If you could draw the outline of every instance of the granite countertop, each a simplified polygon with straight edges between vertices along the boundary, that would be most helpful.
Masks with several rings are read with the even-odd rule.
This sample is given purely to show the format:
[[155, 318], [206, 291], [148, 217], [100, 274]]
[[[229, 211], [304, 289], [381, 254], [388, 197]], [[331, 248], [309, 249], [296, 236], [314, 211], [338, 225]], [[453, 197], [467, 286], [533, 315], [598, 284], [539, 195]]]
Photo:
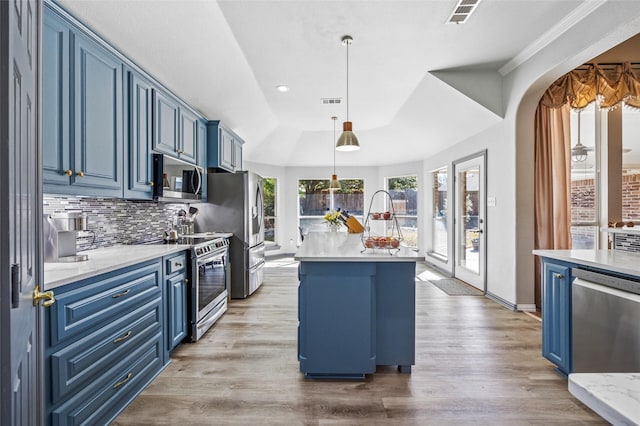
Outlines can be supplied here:
[[543, 257], [590, 266], [595, 268], [636, 276], [640, 276], [640, 253], [627, 252], [618, 250], [596, 250], [586, 249], [584, 250], [534, 250], [533, 254]]
[[342, 232], [311, 232], [305, 237], [304, 241], [296, 253], [294, 258], [299, 261], [330, 262], [403, 262], [424, 260], [424, 257], [412, 249], [400, 246], [400, 251], [391, 249], [391, 256], [388, 249], [367, 249], [365, 253], [360, 253], [364, 248], [362, 243], [360, 234], [350, 234]]
[[80, 252], [79, 254], [88, 254], [88, 260], [79, 262], [67, 263], [44, 263], [44, 289], [49, 290], [67, 284], [149, 260], [155, 259], [189, 249], [192, 245], [186, 244], [158, 244], [156, 245], [119, 245]]
[[640, 373], [574, 373], [569, 375], [568, 386], [570, 393], [606, 420], [615, 425], [640, 425]]

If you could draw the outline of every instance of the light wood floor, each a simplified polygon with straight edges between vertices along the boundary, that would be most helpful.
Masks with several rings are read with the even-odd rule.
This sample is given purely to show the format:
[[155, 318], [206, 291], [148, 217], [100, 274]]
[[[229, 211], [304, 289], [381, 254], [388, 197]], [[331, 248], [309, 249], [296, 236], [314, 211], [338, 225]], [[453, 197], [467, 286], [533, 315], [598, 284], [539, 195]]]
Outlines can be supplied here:
[[[228, 311], [198, 343], [180, 345], [172, 355], [172, 364], [114, 421], [115, 425], [213, 425], [228, 424], [251, 425], [273, 424], [278, 425], [496, 425], [605, 424], [599, 417], [574, 398], [567, 390], [567, 380], [555, 372], [554, 367], [541, 356], [541, 323], [532, 317], [511, 311], [482, 296], [449, 296], [426, 281], [416, 281], [416, 364], [411, 375], [400, 374], [392, 367], [381, 368], [365, 381], [309, 381], [302, 378], [296, 357], [297, 297], [297, 264], [286, 259], [268, 263], [264, 285], [248, 300], [232, 301]], [[419, 265], [419, 272], [425, 271], [425, 265]]]

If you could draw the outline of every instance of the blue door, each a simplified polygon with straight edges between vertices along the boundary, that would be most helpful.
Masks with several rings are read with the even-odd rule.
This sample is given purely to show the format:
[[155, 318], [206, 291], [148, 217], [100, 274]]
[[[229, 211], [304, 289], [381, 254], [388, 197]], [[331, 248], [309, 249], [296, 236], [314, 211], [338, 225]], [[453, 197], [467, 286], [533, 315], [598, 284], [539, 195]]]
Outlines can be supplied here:
[[127, 115], [128, 127], [127, 143], [124, 150], [129, 159], [123, 163], [127, 165], [125, 175], [125, 184], [124, 197], [131, 199], [152, 199], [153, 195], [151, 186], [152, 178], [151, 150], [152, 144], [152, 114], [153, 92], [151, 83], [147, 80], [131, 70], [128, 74], [128, 111]]

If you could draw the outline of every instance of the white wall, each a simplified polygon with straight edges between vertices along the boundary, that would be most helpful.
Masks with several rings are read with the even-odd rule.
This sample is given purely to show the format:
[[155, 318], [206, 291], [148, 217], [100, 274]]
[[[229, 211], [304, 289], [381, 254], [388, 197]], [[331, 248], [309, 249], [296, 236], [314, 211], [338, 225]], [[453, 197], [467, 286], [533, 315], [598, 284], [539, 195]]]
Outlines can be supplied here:
[[[527, 310], [534, 308], [534, 256], [530, 253], [534, 246], [534, 167], [534, 119], [535, 109], [544, 90], [558, 77], [630, 37], [640, 32], [640, 2], [608, 2], [599, 7], [592, 14], [546, 45], [540, 45], [540, 50], [503, 78], [503, 90], [506, 113], [502, 122], [479, 134], [472, 137], [425, 160], [425, 174], [446, 164], [451, 168], [451, 161], [487, 149], [487, 196], [496, 197], [496, 206], [487, 208], [487, 292], [511, 306]], [[445, 263], [429, 259], [438, 266], [451, 272], [451, 260]], [[432, 193], [429, 188], [425, 194], [426, 206], [430, 206]]]
[[[496, 198], [496, 206], [487, 208], [487, 292], [510, 307], [527, 310], [534, 308], [534, 256], [530, 253], [533, 248], [534, 204], [533, 192], [534, 180], [534, 115], [536, 106], [544, 90], [558, 77], [621, 42], [640, 32], [640, 2], [606, 2], [581, 21], [548, 43], [542, 37], [539, 44], [531, 47], [539, 50], [503, 78], [503, 88], [505, 115], [502, 121], [489, 129], [421, 161], [394, 166], [353, 168], [338, 169], [339, 178], [364, 178], [366, 207], [373, 192], [384, 187], [384, 178], [393, 175], [417, 173], [419, 177], [422, 235], [420, 239], [424, 248], [428, 246], [430, 237], [425, 231], [429, 229], [432, 188], [428, 181], [431, 170], [447, 165], [451, 169], [452, 162], [483, 150], [487, 150], [487, 196]], [[278, 201], [281, 207], [278, 223], [281, 230], [279, 239], [285, 252], [294, 252], [297, 235], [297, 182], [298, 178], [330, 177], [331, 168], [278, 168], [250, 163], [250, 169], [266, 176], [273, 176], [282, 179]], [[445, 263], [428, 258], [438, 266], [451, 272], [451, 260]]]

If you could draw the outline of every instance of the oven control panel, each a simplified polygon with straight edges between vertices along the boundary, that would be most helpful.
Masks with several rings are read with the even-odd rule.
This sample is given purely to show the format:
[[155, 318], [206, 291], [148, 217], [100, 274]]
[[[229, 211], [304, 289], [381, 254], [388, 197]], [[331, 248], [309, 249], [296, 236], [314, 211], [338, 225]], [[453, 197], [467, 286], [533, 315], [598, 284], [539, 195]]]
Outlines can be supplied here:
[[196, 257], [200, 257], [208, 255], [212, 253], [221, 251], [226, 250], [229, 244], [228, 239], [224, 238], [219, 238], [199, 244], [194, 246], [194, 250]]

